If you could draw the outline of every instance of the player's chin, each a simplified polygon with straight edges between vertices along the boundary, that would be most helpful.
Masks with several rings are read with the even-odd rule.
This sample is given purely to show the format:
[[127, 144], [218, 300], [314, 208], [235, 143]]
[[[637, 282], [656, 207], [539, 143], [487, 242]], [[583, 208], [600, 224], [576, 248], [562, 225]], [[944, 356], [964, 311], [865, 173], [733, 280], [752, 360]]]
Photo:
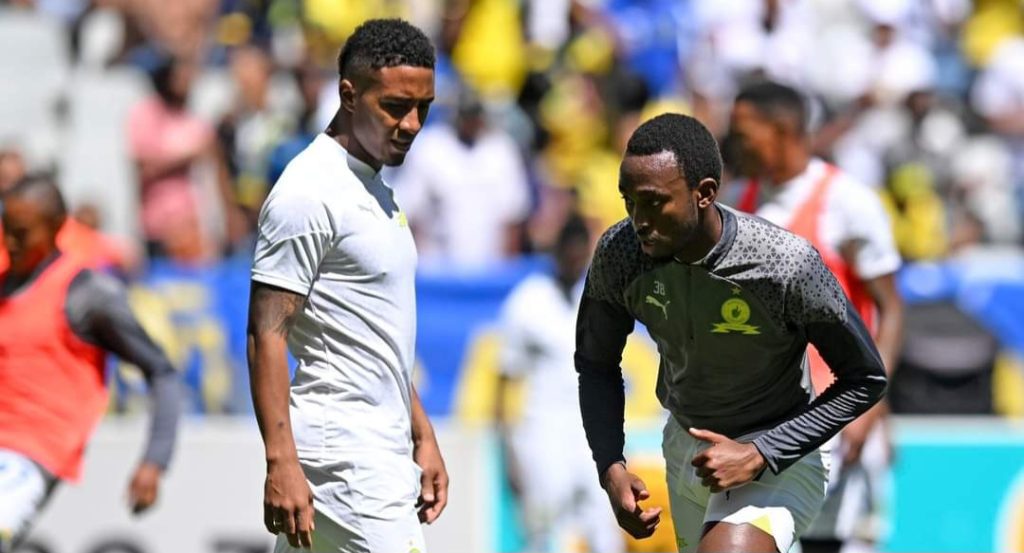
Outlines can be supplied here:
[[648, 256], [657, 259], [662, 259], [671, 257], [673, 251], [670, 245], [661, 241], [655, 240], [643, 240], [640, 244], [642, 252]]
[[383, 162], [384, 165], [393, 167], [402, 165], [406, 158], [408, 152], [392, 149], [387, 152]]

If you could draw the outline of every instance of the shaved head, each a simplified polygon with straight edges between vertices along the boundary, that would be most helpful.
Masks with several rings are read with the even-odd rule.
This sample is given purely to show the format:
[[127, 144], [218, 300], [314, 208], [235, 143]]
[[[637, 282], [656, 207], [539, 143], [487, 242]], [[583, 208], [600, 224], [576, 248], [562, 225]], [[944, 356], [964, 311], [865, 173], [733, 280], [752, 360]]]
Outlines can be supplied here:
[[45, 260], [57, 251], [56, 237], [66, 218], [65, 204], [59, 190], [51, 178], [47, 176], [31, 176], [23, 178], [1, 195], [3, 210], [2, 216], [4, 245], [9, 255], [11, 272], [21, 277], [29, 274]]
[[2, 193], [2, 197], [5, 202], [14, 199], [30, 202], [39, 208], [42, 214], [49, 219], [62, 221], [67, 215], [66, 205], [59, 189], [51, 177], [44, 175], [30, 175], [18, 181], [8, 190]]

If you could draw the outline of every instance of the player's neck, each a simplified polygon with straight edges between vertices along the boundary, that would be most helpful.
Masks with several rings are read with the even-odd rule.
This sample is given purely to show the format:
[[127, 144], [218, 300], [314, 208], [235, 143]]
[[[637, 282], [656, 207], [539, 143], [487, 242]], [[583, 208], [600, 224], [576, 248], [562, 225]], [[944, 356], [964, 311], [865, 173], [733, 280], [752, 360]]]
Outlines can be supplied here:
[[699, 261], [706, 257], [717, 244], [721, 238], [724, 224], [722, 215], [715, 202], [705, 211], [701, 219], [700, 224], [693, 236], [693, 240], [689, 242], [673, 256], [676, 261], [689, 264]]
[[380, 171], [383, 165], [382, 161], [376, 159], [368, 153], [356, 139], [350, 127], [349, 122], [342, 114], [341, 109], [328, 126], [325, 132], [329, 136], [343, 148], [350, 155], [369, 166], [375, 171]]

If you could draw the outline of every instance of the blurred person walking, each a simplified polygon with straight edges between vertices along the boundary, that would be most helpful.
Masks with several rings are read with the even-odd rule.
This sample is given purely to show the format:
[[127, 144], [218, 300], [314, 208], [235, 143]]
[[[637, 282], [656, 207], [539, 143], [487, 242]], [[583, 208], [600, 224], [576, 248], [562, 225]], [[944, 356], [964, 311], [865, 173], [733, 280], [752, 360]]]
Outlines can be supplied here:
[[[706, 127], [688, 116], [664, 114], [642, 124], [629, 140], [620, 171], [620, 187], [629, 217], [609, 229], [599, 242], [587, 279], [578, 317], [576, 361], [583, 422], [599, 475], [620, 525], [635, 538], [650, 537], [660, 520], [660, 509], [639, 506], [650, 495], [641, 479], [629, 471], [624, 457], [622, 351], [636, 320], [642, 322], [657, 344], [661, 359], [656, 393], [669, 413], [662, 444], [678, 551], [785, 552], [806, 531], [824, 501], [829, 459], [823, 444], [880, 399], [886, 386], [885, 369], [868, 331], [817, 252], [806, 240], [763, 220], [725, 208], [716, 202], [722, 166], [717, 144]], [[838, 378], [826, 393], [814, 398], [805, 361], [808, 344], [814, 344]]]
[[115, 279], [88, 269], [88, 260], [57, 249], [57, 234], [66, 220], [65, 204], [55, 184], [46, 177], [27, 177], [2, 194], [4, 243], [11, 259], [9, 267], [0, 271], [0, 391], [0, 514], [0, 553], [11, 553], [60, 482], [80, 479], [85, 444], [107, 406], [105, 355], [108, 351], [139, 367], [147, 379], [153, 404], [150, 431], [144, 454], [133, 475], [128, 490], [129, 505], [136, 514], [150, 508], [157, 499], [160, 478], [166, 469], [173, 453], [180, 408], [179, 377], [167, 358], [143, 330], [130, 310], [124, 290]]
[[[803, 237], [815, 246], [873, 335], [886, 369], [891, 372], [897, 362], [903, 324], [903, 305], [895, 284], [895, 274], [901, 264], [890, 221], [877, 193], [831, 165], [813, 156], [807, 131], [808, 114], [803, 97], [793, 88], [768, 81], [746, 87], [737, 96], [732, 117], [732, 131], [739, 147], [741, 171], [753, 177], [735, 189], [735, 205], [742, 211], [754, 213]], [[878, 539], [876, 513], [889, 454], [886, 433], [881, 425], [887, 409], [882, 403], [845, 427], [835, 445], [829, 496], [822, 513], [805, 537], [805, 551], [838, 550], [844, 541], [858, 541], [864, 547]], [[813, 346], [807, 350], [815, 392], [823, 395], [835, 379], [829, 366]]]
[[[434, 97], [434, 49], [425, 34], [401, 19], [371, 20], [358, 27], [341, 50], [338, 61], [341, 105], [331, 125], [289, 164], [267, 198], [260, 215], [249, 310], [248, 347], [252, 394], [267, 461], [263, 518], [268, 531], [279, 535], [275, 551], [283, 553], [300, 547], [320, 552], [425, 551], [421, 522], [433, 523], [447, 504], [448, 477], [432, 427], [411, 381], [415, 353], [416, 313], [414, 282], [417, 253], [407, 221], [380, 173], [381, 167], [401, 165], [421, 128]], [[299, 360], [289, 387], [288, 350]]]
[[[592, 465], [580, 416], [576, 376], [571, 361], [574, 347], [575, 323], [591, 246], [590, 234], [585, 222], [576, 215], [563, 224], [555, 245], [553, 270], [529, 276], [514, 288], [502, 308], [501, 327], [503, 331], [496, 419], [502, 436], [509, 480], [520, 501], [522, 518], [526, 532], [527, 550], [535, 552], [554, 552], [572, 550], [573, 538], [584, 538], [590, 552], [607, 553], [623, 551], [623, 538], [607, 506], [607, 500], [590, 469]], [[504, 408], [509, 382], [521, 381], [527, 387], [519, 420], [512, 420]]]

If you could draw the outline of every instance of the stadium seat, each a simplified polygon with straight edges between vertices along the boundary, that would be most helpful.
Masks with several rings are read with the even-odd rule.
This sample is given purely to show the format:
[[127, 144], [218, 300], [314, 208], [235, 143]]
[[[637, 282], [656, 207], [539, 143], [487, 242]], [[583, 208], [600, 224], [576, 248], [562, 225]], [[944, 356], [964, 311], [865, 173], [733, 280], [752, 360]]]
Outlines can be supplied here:
[[126, 135], [126, 120], [130, 110], [136, 103], [146, 97], [150, 89], [146, 75], [133, 68], [125, 66], [105, 71], [80, 71], [73, 78], [70, 90], [68, 121], [65, 144], [60, 161], [61, 183], [71, 208], [88, 202], [99, 208], [104, 222], [104, 230], [125, 237], [138, 236], [138, 193]]

